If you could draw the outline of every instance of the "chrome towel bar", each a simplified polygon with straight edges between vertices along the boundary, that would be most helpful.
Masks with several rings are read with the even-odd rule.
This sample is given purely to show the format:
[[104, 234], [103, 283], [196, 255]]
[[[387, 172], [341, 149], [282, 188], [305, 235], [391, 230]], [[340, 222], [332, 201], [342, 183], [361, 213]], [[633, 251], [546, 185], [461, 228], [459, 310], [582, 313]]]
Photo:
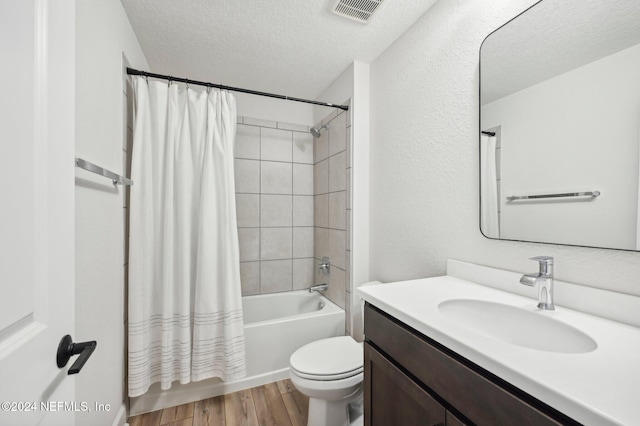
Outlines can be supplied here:
[[80, 158], [76, 158], [75, 161], [76, 167], [84, 169], [91, 172], [111, 179], [114, 185], [120, 184], [124, 185], [129, 186], [133, 185], [133, 181], [130, 179], [110, 171], [94, 164], [85, 160]]
[[594, 191], [579, 192], [563, 193], [550, 194], [536, 195], [512, 196], [507, 197], [507, 201], [524, 200], [540, 199], [549, 198], [559, 198], [572, 197], [585, 196], [596, 197], [600, 196], [600, 191], [596, 190]]

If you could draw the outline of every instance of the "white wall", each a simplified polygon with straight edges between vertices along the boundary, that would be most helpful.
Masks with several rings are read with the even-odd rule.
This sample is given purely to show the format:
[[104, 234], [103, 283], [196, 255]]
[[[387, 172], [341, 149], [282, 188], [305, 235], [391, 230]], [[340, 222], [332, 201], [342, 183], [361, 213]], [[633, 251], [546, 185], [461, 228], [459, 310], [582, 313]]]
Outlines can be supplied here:
[[[637, 73], [640, 68], [640, 44], [502, 98], [482, 106], [481, 130], [501, 126], [502, 189], [500, 231], [501, 238], [534, 241], [561, 242], [582, 245], [635, 249], [638, 190], [638, 152], [640, 109], [640, 80]], [[598, 190], [602, 193], [599, 198], [544, 200], [533, 203], [521, 202], [506, 202], [506, 196], [583, 191]]]
[[640, 295], [640, 253], [562, 246], [490, 240], [483, 237], [479, 231], [478, 188], [479, 175], [478, 130], [479, 126], [478, 65], [480, 44], [489, 33], [535, 2], [531, 0], [498, 0], [489, 2], [477, 0], [440, 0], [371, 65], [371, 278], [389, 281], [445, 274], [445, 259], [451, 258], [523, 272], [533, 272], [538, 266], [527, 259], [535, 255], [550, 255], [556, 258], [556, 278], [563, 280]]
[[[76, 170], [76, 333], [74, 341], [97, 340], [97, 349], [76, 379], [76, 400], [111, 405], [110, 411], [77, 414], [77, 424], [123, 424], [125, 420], [123, 402], [126, 395], [124, 388], [125, 294], [124, 286], [125, 268], [124, 240], [123, 187], [113, 187], [110, 181], [82, 170]], [[148, 65], [119, 0], [77, 0], [76, 75], [76, 155], [120, 174], [124, 173], [123, 152], [126, 129], [123, 103], [125, 88], [123, 76], [123, 53], [134, 68], [148, 69]]]

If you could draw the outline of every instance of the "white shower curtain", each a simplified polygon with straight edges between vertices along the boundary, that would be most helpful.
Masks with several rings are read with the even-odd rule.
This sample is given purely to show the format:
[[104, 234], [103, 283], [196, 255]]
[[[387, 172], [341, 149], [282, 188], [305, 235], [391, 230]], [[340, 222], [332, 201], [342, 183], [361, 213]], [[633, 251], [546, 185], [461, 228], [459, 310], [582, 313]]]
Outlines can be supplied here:
[[197, 92], [171, 84], [134, 77], [136, 100], [136, 117], [131, 172], [134, 183], [131, 189], [130, 211], [128, 371], [129, 397], [143, 395], [153, 383], [160, 382], [162, 389], [168, 389], [176, 379], [182, 384], [214, 377], [229, 381], [245, 376], [245, 360], [238, 244], [236, 222], [233, 156], [236, 128], [235, 99], [230, 93], [216, 91]]
[[480, 202], [481, 206], [481, 229], [485, 236], [492, 238], [499, 238], [498, 198], [496, 165], [496, 137], [484, 134], [481, 134], [480, 160], [481, 186]]

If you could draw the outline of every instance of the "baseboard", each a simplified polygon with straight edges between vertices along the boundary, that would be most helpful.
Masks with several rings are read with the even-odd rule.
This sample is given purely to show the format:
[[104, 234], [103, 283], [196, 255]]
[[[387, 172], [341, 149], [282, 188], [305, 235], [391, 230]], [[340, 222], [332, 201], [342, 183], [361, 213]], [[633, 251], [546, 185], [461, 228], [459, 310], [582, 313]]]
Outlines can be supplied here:
[[128, 425], [127, 420], [127, 413], [125, 404], [123, 403], [120, 407], [112, 425], [113, 426], [123, 426]]

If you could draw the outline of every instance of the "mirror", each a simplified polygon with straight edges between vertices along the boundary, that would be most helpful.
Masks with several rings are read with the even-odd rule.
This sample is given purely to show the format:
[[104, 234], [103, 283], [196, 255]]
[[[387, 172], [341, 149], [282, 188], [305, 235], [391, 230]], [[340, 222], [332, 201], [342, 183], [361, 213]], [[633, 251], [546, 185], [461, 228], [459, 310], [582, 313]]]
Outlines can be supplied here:
[[481, 45], [480, 56], [480, 229], [487, 238], [632, 250], [640, 250], [639, 166], [640, 124], [640, 0], [542, 0], [489, 35]]

